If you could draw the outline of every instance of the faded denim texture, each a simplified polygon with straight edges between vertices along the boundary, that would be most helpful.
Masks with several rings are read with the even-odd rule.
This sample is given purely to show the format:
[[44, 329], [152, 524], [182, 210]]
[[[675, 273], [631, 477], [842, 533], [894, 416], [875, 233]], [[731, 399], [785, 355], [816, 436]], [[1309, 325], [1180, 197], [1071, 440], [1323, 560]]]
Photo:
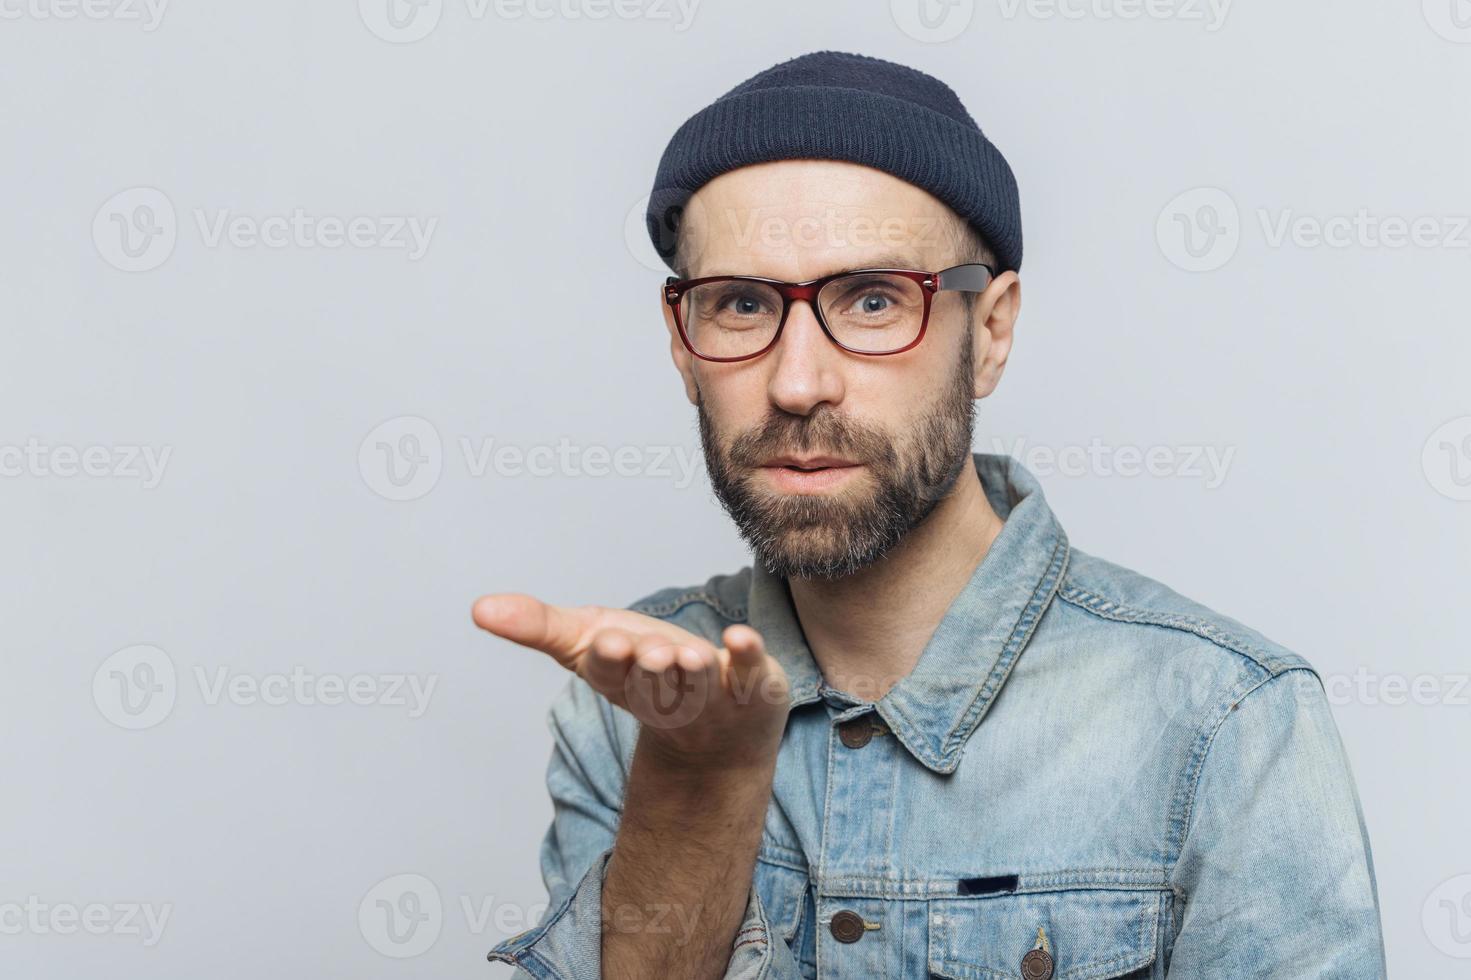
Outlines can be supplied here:
[[[915, 670], [874, 704], [825, 688], [796, 619], [784, 581], [750, 567], [695, 587], [664, 589], [631, 607], [718, 642], [724, 626], [745, 621], [760, 631], [791, 680], [792, 701], [748, 907], [726, 974], [729, 978], [1021, 978], [1023, 956], [1045, 941], [1055, 980], [1114, 978], [1381, 978], [1384, 958], [1372, 857], [1354, 784], [1319, 678], [1300, 656], [1140, 575], [1071, 549], [1032, 475], [1008, 457], [980, 454], [974, 459], [990, 502], [1005, 523], [996, 541], [929, 641]], [[600, 885], [618, 821], [638, 724], [574, 677], [549, 714], [556, 745], [547, 778], [556, 813], [540, 855], [552, 906], [537, 928], [497, 945], [490, 958], [518, 964], [518, 975], [567, 980], [600, 976]], [[860, 717], [874, 724], [874, 736], [858, 748], [843, 744], [837, 725]], [[831, 921], [845, 909], [863, 918], [857, 942], [838, 942]]]

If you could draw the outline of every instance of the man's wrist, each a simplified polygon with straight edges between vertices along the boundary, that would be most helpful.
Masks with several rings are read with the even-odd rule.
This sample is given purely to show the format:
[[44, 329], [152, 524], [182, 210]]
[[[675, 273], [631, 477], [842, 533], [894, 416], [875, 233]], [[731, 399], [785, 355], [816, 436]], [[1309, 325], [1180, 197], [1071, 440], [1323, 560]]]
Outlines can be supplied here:
[[635, 768], [640, 755], [654, 766], [665, 782], [684, 783], [696, 789], [706, 791], [726, 784], [749, 785], [753, 778], [769, 777], [774, 772], [781, 739], [758, 738], [716, 749], [696, 751], [677, 745], [646, 728], [641, 730], [635, 750]]

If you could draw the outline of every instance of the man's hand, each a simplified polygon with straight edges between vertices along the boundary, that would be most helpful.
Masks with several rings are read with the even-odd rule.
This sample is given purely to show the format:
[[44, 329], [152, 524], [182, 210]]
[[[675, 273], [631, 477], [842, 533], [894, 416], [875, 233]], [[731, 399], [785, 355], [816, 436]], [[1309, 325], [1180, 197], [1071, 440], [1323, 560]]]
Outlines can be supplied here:
[[502, 594], [484, 596], [474, 604], [473, 619], [480, 628], [526, 647], [542, 651], [579, 676], [612, 703], [629, 711], [641, 724], [640, 740], [678, 763], [721, 770], [769, 763], [779, 743], [789, 707], [788, 681], [779, 664], [766, 653], [761, 635], [746, 625], [732, 625], [722, 633], [723, 648], [669, 623], [629, 610], [588, 606], [567, 608], [550, 605], [526, 595]]
[[[736, 624], [723, 631], [721, 648], [679, 627], [630, 610], [595, 607], [558, 608], [526, 595], [502, 594], [483, 597], [473, 607], [474, 622], [489, 632], [547, 654], [640, 722], [616, 839], [602, 885], [599, 975], [606, 980], [654, 976], [714, 980], [725, 976], [735, 937], [745, 913], [789, 702], [787, 677], [753, 628]], [[618, 928], [622, 911], [655, 907], [676, 908], [699, 927], [677, 943], [662, 931]]]

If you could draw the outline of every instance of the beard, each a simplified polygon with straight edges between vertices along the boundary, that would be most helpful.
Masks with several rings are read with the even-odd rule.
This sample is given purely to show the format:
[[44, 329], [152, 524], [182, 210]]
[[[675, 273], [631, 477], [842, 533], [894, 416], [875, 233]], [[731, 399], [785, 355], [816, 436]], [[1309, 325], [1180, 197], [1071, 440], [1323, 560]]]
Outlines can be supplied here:
[[[972, 345], [968, 334], [955, 371], [934, 403], [908, 432], [897, 438], [879, 428], [843, 415], [828, 405], [804, 417], [776, 409], [759, 425], [723, 445], [701, 398], [696, 403], [703, 452], [715, 494], [756, 557], [769, 572], [782, 577], [832, 580], [847, 577], [882, 559], [911, 530], [925, 520], [952, 488], [970, 459], [975, 413]], [[836, 455], [865, 465], [870, 480], [826, 494], [778, 494], [762, 487], [755, 471], [766, 459], [792, 453]]]

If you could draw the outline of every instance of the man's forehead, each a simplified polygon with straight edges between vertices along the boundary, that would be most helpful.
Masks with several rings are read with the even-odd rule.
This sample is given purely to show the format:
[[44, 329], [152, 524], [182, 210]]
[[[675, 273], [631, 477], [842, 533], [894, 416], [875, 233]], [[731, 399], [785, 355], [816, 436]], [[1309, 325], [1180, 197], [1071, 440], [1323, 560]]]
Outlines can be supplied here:
[[924, 268], [955, 245], [955, 216], [944, 204], [925, 191], [879, 170], [839, 161], [794, 160], [754, 165], [734, 170], [709, 182], [690, 198], [681, 222], [680, 245], [686, 268], [701, 275], [753, 273], [752, 264], [785, 270], [768, 274], [787, 275], [799, 267], [807, 279], [856, 267]]
[[723, 174], [706, 183], [693, 196], [689, 204], [696, 217], [713, 217], [715, 212], [733, 212], [773, 216], [784, 213], [811, 214], [832, 210], [858, 216], [940, 219], [952, 213], [943, 203], [923, 189], [882, 171], [842, 161], [810, 160], [784, 160], [742, 167]]
[[766, 278], [789, 278], [795, 281], [807, 281], [838, 273], [863, 269], [905, 269], [921, 271], [939, 271], [928, 268], [933, 263], [914, 252], [895, 252], [872, 256], [865, 256], [855, 252], [820, 257], [806, 256], [799, 261], [772, 262], [772, 256], [754, 256], [748, 254], [733, 260], [716, 260], [707, 258], [702, 262], [697, 274], [701, 276], [754, 275]]

